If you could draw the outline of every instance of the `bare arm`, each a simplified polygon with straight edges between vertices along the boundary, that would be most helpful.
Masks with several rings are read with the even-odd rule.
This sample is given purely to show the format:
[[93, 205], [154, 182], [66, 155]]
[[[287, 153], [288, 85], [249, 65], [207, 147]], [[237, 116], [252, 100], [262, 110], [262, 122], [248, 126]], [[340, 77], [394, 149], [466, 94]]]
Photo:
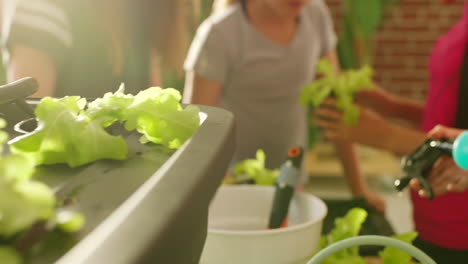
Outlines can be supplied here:
[[214, 81], [205, 78], [192, 71], [187, 72], [186, 76], [184, 92], [183, 101], [184, 103], [206, 105], [213, 106], [217, 106], [219, 103], [219, 99], [221, 95], [222, 89], [222, 85]]
[[402, 119], [414, 126], [419, 126], [422, 121], [424, 107], [424, 103], [392, 94], [383, 88], [376, 84], [375, 89], [362, 91], [357, 94], [356, 99], [359, 104], [374, 110], [384, 117]]
[[[338, 139], [334, 139], [333, 141], [337, 154], [338, 155], [346, 175], [348, 176], [346, 178], [351, 188], [353, 195], [361, 195], [365, 186], [362, 174], [359, 166], [355, 148], [353, 144], [348, 141]], [[325, 54], [325, 58], [334, 66], [336, 72], [339, 74], [340, 70], [339, 63], [337, 55], [335, 51]]]
[[426, 136], [416, 128], [412, 128], [396, 124], [391, 122], [372, 110], [361, 106], [357, 123], [350, 125], [343, 121], [343, 112], [335, 109], [336, 103], [336, 99], [327, 99], [322, 104], [315, 112], [315, 124], [325, 129], [324, 133], [326, 137], [332, 139], [347, 140], [358, 143], [368, 145], [373, 147], [380, 148], [402, 155], [408, 154], [412, 151], [425, 140]]
[[151, 52], [150, 65], [150, 85], [153, 86], [157, 86], [161, 87], [163, 85], [162, 81], [161, 62], [160, 58], [157, 51], [154, 48]]
[[35, 77], [39, 84], [39, 90], [32, 96], [40, 97], [49, 96], [53, 96], [56, 86], [56, 69], [55, 65], [50, 57], [44, 53], [36, 49], [27, 47], [22, 45], [17, 45], [12, 48], [11, 59], [7, 68], [7, 81], [10, 82], [25, 77]]
[[405, 120], [411, 122], [413, 125], [418, 126], [421, 124], [423, 116], [424, 110], [424, 103], [413, 100], [394, 95], [394, 101], [395, 101], [394, 105], [393, 117]]
[[[383, 136], [380, 141], [382, 144], [382, 148], [400, 155], [407, 155], [414, 151], [414, 150], [426, 140], [426, 135], [422, 132], [416, 129], [407, 127], [391, 123], [393, 124], [389, 124], [390, 128], [386, 133], [382, 132], [381, 135]], [[373, 136], [378, 138], [378, 135]]]
[[[357, 197], [365, 197], [368, 202], [375, 208], [380, 212], [384, 213], [385, 209], [385, 205], [383, 201], [374, 194], [370, 192], [366, 183], [363, 175], [360, 168], [355, 146], [349, 141], [338, 139], [334, 139], [333, 141], [335, 149], [343, 167], [343, 169], [346, 175], [346, 179], [353, 195]], [[330, 61], [332, 65], [334, 65], [336, 72], [340, 74], [340, 69], [339, 65], [338, 58], [335, 51], [325, 54], [325, 58]]]

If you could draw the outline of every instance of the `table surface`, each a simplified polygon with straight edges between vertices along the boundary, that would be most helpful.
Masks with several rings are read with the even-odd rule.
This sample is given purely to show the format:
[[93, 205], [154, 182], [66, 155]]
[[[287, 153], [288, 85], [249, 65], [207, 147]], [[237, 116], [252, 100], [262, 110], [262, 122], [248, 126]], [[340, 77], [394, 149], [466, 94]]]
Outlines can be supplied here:
[[[390, 175], [396, 177], [401, 176], [401, 169], [400, 160], [401, 158], [389, 152], [361, 145], [357, 145], [357, 151], [362, 171], [366, 177], [378, 177], [382, 175]], [[318, 143], [307, 155], [308, 174], [312, 177], [317, 176], [326, 176], [335, 177], [343, 175], [343, 170], [335, 151], [333, 147], [330, 143]]]

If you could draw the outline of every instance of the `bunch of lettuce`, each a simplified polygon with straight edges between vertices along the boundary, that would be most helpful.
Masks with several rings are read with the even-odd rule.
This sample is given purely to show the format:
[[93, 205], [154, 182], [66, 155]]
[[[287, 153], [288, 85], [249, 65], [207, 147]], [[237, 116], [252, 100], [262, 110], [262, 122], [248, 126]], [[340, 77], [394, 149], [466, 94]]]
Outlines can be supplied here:
[[[79, 213], [64, 209], [57, 210], [57, 201], [51, 188], [45, 184], [41, 182], [33, 180], [33, 175], [35, 171], [35, 160], [20, 154], [4, 154], [4, 146], [8, 138], [6, 131], [0, 130], [0, 243], [0, 263], [11, 264], [23, 263], [21, 255], [12, 245], [22, 239], [21, 236], [28, 233], [35, 223], [48, 221], [47, 229], [51, 229], [57, 228], [66, 232], [75, 232], [81, 229], [84, 223], [84, 217]], [[4, 128], [6, 124], [4, 120], [0, 118], [0, 128]]]
[[278, 177], [279, 173], [279, 169], [272, 170], [265, 168], [265, 164], [266, 156], [263, 150], [259, 149], [256, 153], [256, 159], [247, 159], [240, 162], [236, 164], [233, 170], [232, 175], [224, 179], [224, 184], [233, 184], [247, 182], [251, 181], [253, 183], [259, 185], [274, 185]]
[[197, 130], [200, 122], [198, 108], [194, 106], [189, 106], [183, 109], [180, 103], [181, 95], [179, 91], [170, 88], [164, 89], [153, 87], [139, 93], [135, 96], [125, 93], [123, 84], [115, 93], [108, 93], [92, 102], [88, 103], [86, 99], [75, 96], [69, 96], [59, 99], [47, 97], [42, 99], [41, 103], [36, 107], [35, 113], [38, 120], [38, 127], [32, 132], [14, 139], [10, 141], [11, 149], [14, 153], [20, 153], [26, 155], [35, 160], [36, 164], [52, 164], [65, 163], [72, 167], [76, 167], [102, 159], [122, 160], [127, 158], [128, 152], [128, 145], [121, 135], [111, 135], [106, 128], [117, 122], [123, 124], [127, 130], [136, 130], [143, 135], [141, 139], [142, 143], [151, 142], [164, 145], [171, 149], [177, 149]]
[[158, 87], [154, 87], [138, 93], [135, 97], [133, 102], [127, 109], [125, 115], [126, 119], [125, 126], [126, 130], [131, 130], [135, 129], [143, 135], [141, 139], [141, 143], [151, 142], [161, 144], [172, 149], [177, 149], [196, 132], [200, 123], [199, 108], [193, 105], [189, 105], [184, 108], [180, 105], [181, 97], [180, 92], [172, 88], [164, 89]]
[[16, 250], [14, 248], [7, 246], [1, 246], [0, 244], [0, 263], [5, 264], [19, 264], [23, 263], [23, 260]]
[[318, 107], [327, 97], [334, 96], [337, 101], [337, 108], [343, 111], [344, 115], [344, 121], [349, 124], [355, 124], [359, 116], [359, 108], [354, 105], [354, 94], [361, 90], [374, 88], [372, 77], [373, 71], [369, 66], [365, 66], [358, 70], [350, 70], [337, 74], [332, 65], [327, 59], [322, 59], [318, 62], [317, 73], [323, 75], [323, 77], [314, 81], [305, 87], [303, 89], [300, 98], [301, 103], [306, 106]]
[[[319, 248], [317, 252], [334, 243], [352, 237], [358, 236], [363, 223], [367, 217], [367, 212], [361, 208], [352, 208], [345, 216], [335, 219], [335, 227], [331, 230], [329, 234], [323, 235], [320, 237]], [[338, 252], [330, 256], [321, 263], [325, 264], [367, 264], [366, 260], [360, 256], [357, 247], [351, 247]], [[414, 264], [411, 255], [403, 251], [390, 247], [386, 247], [378, 253], [383, 261], [383, 264]], [[411, 243], [416, 238], [417, 234], [416, 232], [409, 232], [391, 237], [398, 239], [407, 243]]]
[[152, 87], [140, 92], [135, 96], [124, 93], [124, 86], [123, 85], [114, 93], [109, 93], [89, 104], [86, 113], [93, 119], [102, 121], [104, 128], [116, 122], [124, 123], [127, 130], [136, 130], [142, 134], [141, 143], [151, 142], [164, 145], [172, 149], [177, 149], [189, 138], [195, 133], [198, 128], [200, 123], [199, 108], [193, 105], [189, 105], [183, 109], [180, 103], [181, 99], [181, 95], [178, 90], [171, 88], [163, 89], [159, 87]]
[[[0, 241], [10, 241], [15, 236], [31, 227], [36, 221], [47, 220], [53, 216], [55, 203], [55, 198], [51, 189], [47, 185], [31, 179], [34, 171], [34, 162], [26, 157], [17, 154], [1, 155], [0, 156]], [[14, 248], [7, 245], [0, 245], [0, 263], [21, 263], [21, 258]], [[0, 153], [4, 152], [3, 147], [9, 137], [4, 131], [0, 131]], [[4, 128], [6, 124], [4, 120], [0, 118], [0, 128]]]
[[127, 145], [124, 139], [119, 136], [113, 136], [108, 133], [101, 124], [101, 119], [93, 119], [88, 116], [84, 110], [86, 103], [86, 99], [75, 96], [71, 96], [58, 99], [48, 97], [44, 98], [35, 110], [35, 114], [38, 121], [38, 125], [36, 129], [30, 133], [18, 137], [10, 141], [10, 147], [13, 153], [22, 154], [31, 158], [37, 164], [50, 164], [67, 163], [70, 167], [74, 167], [89, 163], [101, 159], [114, 159], [121, 160], [126, 158], [127, 154]]

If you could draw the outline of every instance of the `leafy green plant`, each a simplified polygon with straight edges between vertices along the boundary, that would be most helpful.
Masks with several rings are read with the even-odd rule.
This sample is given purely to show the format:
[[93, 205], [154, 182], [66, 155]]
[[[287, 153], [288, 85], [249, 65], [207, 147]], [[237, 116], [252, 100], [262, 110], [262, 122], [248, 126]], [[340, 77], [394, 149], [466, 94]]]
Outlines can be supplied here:
[[0, 262], [10, 264], [22, 263], [25, 252], [17, 252], [14, 246], [18, 241], [26, 243], [36, 243], [27, 241], [28, 234], [39, 223], [40, 232], [59, 230], [60, 232], [71, 233], [80, 230], [84, 225], [86, 219], [83, 215], [68, 208], [64, 201], [57, 201], [52, 190], [46, 184], [32, 179], [36, 165], [44, 164], [67, 163], [71, 168], [102, 159], [125, 159], [127, 155], [127, 143], [120, 135], [114, 136], [107, 130], [111, 125], [121, 123], [129, 130], [136, 130], [142, 134], [140, 141], [144, 143], [151, 142], [163, 145], [170, 149], [179, 148], [199, 127], [199, 108], [195, 106], [188, 106], [184, 108], [180, 105], [181, 95], [177, 90], [153, 87], [143, 91], [134, 96], [125, 93], [123, 84], [116, 93], [108, 93], [88, 104], [85, 98], [70, 96], [58, 99], [47, 97], [42, 99], [35, 110], [38, 126], [34, 131], [10, 140], [9, 145], [11, 154], [2, 155], [9, 135], [2, 130], [7, 124], [0, 118]]
[[[392, 247], [386, 247], [381, 252], [380, 250], [379, 255], [385, 264], [414, 264], [415, 262], [413, 261], [411, 256], [407, 253], [403, 251], [396, 249]], [[404, 233], [399, 235], [393, 236], [395, 238], [407, 243], [412, 243], [417, 236], [417, 232], [407, 232], [409, 233]]]
[[272, 170], [265, 168], [265, 164], [266, 156], [263, 150], [259, 149], [256, 153], [256, 159], [247, 159], [236, 164], [231, 175], [229, 177], [225, 178], [223, 184], [233, 184], [247, 182], [252, 181], [252, 183], [259, 185], [274, 185], [279, 174], [279, 169]]
[[[9, 238], [32, 225], [35, 221], [49, 219], [52, 215], [54, 210], [55, 200], [52, 190], [46, 185], [40, 182], [34, 181], [31, 178], [35, 169], [35, 165], [33, 161], [21, 155], [14, 154], [0, 156], [0, 238]], [[3, 150], [3, 146], [7, 137], [6, 133], [2, 130], [0, 139], [1, 150]], [[4, 120], [0, 120], [0, 129], [5, 126]]]
[[126, 109], [126, 116], [125, 129], [130, 130], [135, 129], [142, 134], [141, 143], [151, 142], [164, 145], [172, 149], [177, 149], [189, 138], [193, 135], [200, 125], [199, 108], [193, 105], [189, 105], [184, 108], [180, 105], [181, 95], [179, 91], [171, 88], [163, 89], [157, 87], [153, 87], [136, 94], [134, 102]]
[[140, 92], [135, 96], [124, 93], [123, 85], [114, 93], [108, 93], [88, 104], [85, 98], [70, 96], [58, 99], [47, 97], [42, 99], [41, 103], [37, 106], [35, 112], [39, 125], [34, 131], [10, 141], [11, 150], [15, 153], [26, 155], [34, 160], [36, 164], [50, 164], [65, 163], [72, 167], [76, 167], [102, 159], [109, 159], [122, 160], [126, 158], [128, 150], [127, 143], [120, 135], [116, 136], [110, 134], [105, 128], [117, 122], [122, 123], [127, 130], [136, 130], [143, 135], [140, 140], [143, 143], [151, 142], [163, 145], [171, 149], [177, 149], [198, 129], [200, 121], [199, 116], [199, 108], [191, 105], [183, 109], [180, 104], [181, 96], [180, 92], [174, 89], [162, 89], [158, 87], [153, 87]]
[[[0, 154], [0, 242], [14, 240], [14, 236], [28, 229], [37, 221], [49, 219], [53, 215], [55, 200], [52, 190], [46, 185], [40, 182], [30, 180], [34, 170], [34, 163], [29, 159], [20, 155], [14, 154], [10, 154], [6, 155]], [[13, 247], [7, 244], [0, 243], [0, 262], [11, 264], [21, 263], [22, 259], [19, 254]], [[0, 134], [0, 153], [3, 153], [3, 149], [8, 137], [7, 133], [1, 129]], [[0, 128], [4, 128], [6, 124], [4, 120], [0, 118]]]
[[383, 16], [385, 11], [399, 3], [400, 0], [344, 0], [344, 15], [341, 21], [342, 25], [337, 48], [340, 64], [343, 69], [350, 69], [357, 68], [363, 65], [372, 65], [375, 46], [374, 36], [378, 28], [383, 22]]
[[337, 108], [344, 111], [344, 121], [350, 124], [356, 123], [359, 115], [359, 108], [354, 105], [354, 94], [361, 90], [374, 88], [371, 76], [372, 77], [373, 71], [369, 66], [365, 66], [358, 70], [352, 70], [344, 71], [338, 75], [334, 70], [329, 60], [323, 59], [318, 62], [317, 71], [320, 74], [324, 77], [314, 81], [305, 87], [303, 89], [300, 98], [301, 103], [306, 106], [317, 107], [328, 97], [332, 96], [336, 98], [337, 102]]
[[[367, 217], [367, 212], [361, 208], [351, 208], [345, 216], [335, 219], [335, 227], [331, 230], [329, 234], [322, 235], [320, 239], [319, 248], [317, 252], [334, 243], [339, 241], [357, 236], [359, 233], [363, 223]], [[357, 247], [353, 247], [345, 249], [334, 254], [329, 257], [322, 262], [324, 264], [367, 264], [366, 260], [360, 256]], [[378, 253], [383, 261], [383, 264], [407, 264], [414, 263], [411, 256], [406, 252], [390, 247], [386, 247]], [[398, 239], [407, 243], [411, 243], [416, 238], [417, 234], [415, 231], [402, 234], [391, 237]]]
[[126, 158], [127, 154], [127, 146], [125, 140], [119, 136], [113, 136], [108, 133], [101, 124], [99, 119], [92, 119], [87, 116], [84, 110], [86, 103], [86, 99], [75, 96], [71, 96], [58, 99], [47, 97], [42, 99], [41, 103], [36, 108], [35, 113], [39, 123], [37, 129], [30, 133], [13, 139], [10, 143], [12, 152], [29, 156], [34, 160], [36, 164], [49, 164], [66, 163], [71, 167], [75, 167], [101, 159], [116, 159], [121, 160]]
[[1, 263], [6, 264], [21, 264], [23, 260], [22, 259], [21, 257], [13, 247], [7, 246], [0, 246], [0, 259]]
[[[34, 229], [34, 224], [41, 222], [47, 222], [42, 228], [52, 231], [56, 228], [68, 233], [79, 231], [82, 227], [85, 221], [84, 216], [77, 212], [71, 210], [59, 209], [60, 203], [57, 202], [53, 191], [49, 186], [32, 178], [35, 171], [35, 160], [20, 154], [2, 154], [0, 157], [0, 263], [11, 264], [19, 264], [23, 262], [22, 254], [15, 249], [14, 245], [19, 242], [23, 244], [28, 243], [25, 238], [30, 230]], [[3, 149], [8, 137], [6, 131], [0, 130], [0, 153], [3, 153]], [[0, 118], [0, 128], [4, 128], [6, 124], [4, 120]]]

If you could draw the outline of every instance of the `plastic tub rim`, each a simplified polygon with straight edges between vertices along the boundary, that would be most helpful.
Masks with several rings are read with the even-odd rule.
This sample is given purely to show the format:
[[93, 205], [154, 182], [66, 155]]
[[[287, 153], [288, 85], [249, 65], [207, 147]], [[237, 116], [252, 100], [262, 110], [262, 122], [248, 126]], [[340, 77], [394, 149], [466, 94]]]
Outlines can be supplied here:
[[[302, 191], [295, 194], [297, 195], [305, 196], [313, 200], [319, 204], [323, 208], [322, 212], [316, 219], [299, 224], [282, 228], [273, 229], [251, 230], [235, 230], [235, 231], [223, 229], [211, 228], [208, 225], [208, 233], [215, 235], [241, 236], [251, 236], [253, 235], [260, 236], [258, 235], [269, 236], [289, 232], [295, 232], [306, 229], [311, 226], [321, 222], [324, 220], [328, 212], [328, 208], [323, 200], [316, 196]], [[273, 187], [271, 186], [249, 185], [229, 185], [223, 187], [233, 188], [237, 188], [241, 187], [249, 186], [249, 188], [261, 188], [268, 189]]]

